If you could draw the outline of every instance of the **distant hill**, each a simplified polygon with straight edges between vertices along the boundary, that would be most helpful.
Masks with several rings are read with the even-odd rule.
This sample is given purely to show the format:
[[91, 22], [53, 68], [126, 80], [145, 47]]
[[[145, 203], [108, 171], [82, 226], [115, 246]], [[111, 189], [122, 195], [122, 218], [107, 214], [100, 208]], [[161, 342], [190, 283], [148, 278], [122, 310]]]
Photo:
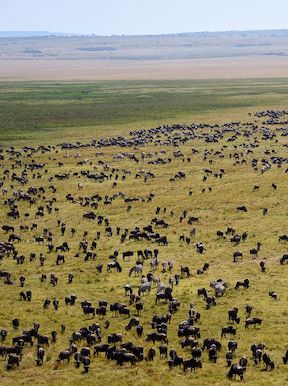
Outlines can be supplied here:
[[[138, 36], [115, 35], [111, 36], [86, 35], [57, 33], [46, 31], [20, 31], [0, 32], [0, 59], [42, 59], [66, 60], [123, 61], [164, 60], [214, 58], [265, 56], [288, 57], [288, 29], [286, 30], [233, 31], [215, 32], [198, 32], [171, 34]], [[13, 44], [10, 43], [13, 38]]]
[[36, 37], [55, 36], [70, 36], [71, 34], [62, 33], [46, 31], [0, 31], [0, 38], [12, 38], [31, 37]]

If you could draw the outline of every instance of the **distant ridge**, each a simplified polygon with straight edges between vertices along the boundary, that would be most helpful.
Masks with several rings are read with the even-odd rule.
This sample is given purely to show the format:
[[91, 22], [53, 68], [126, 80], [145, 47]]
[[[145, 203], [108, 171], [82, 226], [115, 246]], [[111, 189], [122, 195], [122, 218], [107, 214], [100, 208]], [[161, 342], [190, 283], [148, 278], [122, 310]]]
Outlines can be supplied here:
[[31, 37], [36, 37], [55, 36], [77, 36], [77, 34], [72, 34], [55, 32], [45, 31], [0, 31], [0, 38], [12, 38]]
[[109, 35], [92, 34], [72, 33], [55, 32], [47, 31], [0, 31], [0, 38], [8, 38], [47, 37], [56, 36], [63, 37], [76, 36], [89, 37], [93, 36], [100, 37], [140, 37], [167, 36], [202, 37], [219, 36], [219, 37], [227, 35], [232, 36], [244, 36], [248, 34], [253, 36], [254, 35], [263, 36], [261, 35], [270, 36], [283, 36], [288, 37], [288, 29], [275, 29], [267, 30], [244, 30], [204, 31], [184, 32], [172, 33], [154, 34], [132, 35], [117, 34]]

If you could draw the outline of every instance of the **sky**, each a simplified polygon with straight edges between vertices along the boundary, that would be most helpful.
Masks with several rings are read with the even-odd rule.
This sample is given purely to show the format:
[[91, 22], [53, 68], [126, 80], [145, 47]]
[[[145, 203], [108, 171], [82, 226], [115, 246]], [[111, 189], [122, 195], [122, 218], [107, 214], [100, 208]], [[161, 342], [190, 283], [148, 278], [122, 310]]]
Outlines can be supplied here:
[[259, 30], [264, 29], [288, 29], [288, 0], [155, 0], [0, 0], [0, 31], [44, 31], [104, 35], [134, 35], [157, 34], [203, 31]]

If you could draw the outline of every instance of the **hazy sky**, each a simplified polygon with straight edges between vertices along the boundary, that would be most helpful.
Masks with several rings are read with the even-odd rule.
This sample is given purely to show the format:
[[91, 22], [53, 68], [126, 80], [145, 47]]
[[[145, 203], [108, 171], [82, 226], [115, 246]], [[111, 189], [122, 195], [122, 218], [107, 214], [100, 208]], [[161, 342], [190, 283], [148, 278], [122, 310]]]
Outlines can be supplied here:
[[155, 0], [11, 0], [0, 0], [1, 9], [0, 16], [0, 30], [27, 30], [31, 31], [38, 30], [46, 30], [56, 32], [66, 32], [104, 35], [119, 34], [150, 34], [184, 32], [205, 31], [241, 30], [254, 29], [288, 29], [288, 0]]

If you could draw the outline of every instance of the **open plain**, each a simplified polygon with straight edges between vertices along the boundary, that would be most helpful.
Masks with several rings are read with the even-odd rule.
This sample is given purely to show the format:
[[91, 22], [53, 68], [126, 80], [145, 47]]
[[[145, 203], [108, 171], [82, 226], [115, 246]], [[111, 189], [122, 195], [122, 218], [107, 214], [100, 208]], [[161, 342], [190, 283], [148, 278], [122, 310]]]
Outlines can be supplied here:
[[[272, 55], [237, 58], [188, 58], [130, 61], [68, 60], [66, 74], [62, 71], [67, 61], [34, 59], [16, 60], [15, 52], [1, 59], [0, 105], [1, 109], [0, 132], [1, 153], [0, 306], [0, 385], [145, 385], [229, 385], [239, 383], [239, 377], [229, 379], [226, 358], [229, 340], [238, 343], [231, 362], [236, 365], [243, 356], [248, 358], [243, 385], [284, 385], [288, 382], [287, 365], [282, 362], [287, 350], [287, 264], [288, 160], [287, 156], [288, 120], [288, 84], [284, 57]], [[192, 355], [202, 360], [193, 362], [196, 371], [185, 370], [182, 361], [191, 359]], [[14, 348], [21, 359], [8, 369], [10, 352]], [[168, 357], [159, 354], [159, 345], [167, 345]], [[26, 55], [37, 55], [36, 49], [27, 45]], [[211, 348], [207, 339], [215, 339], [218, 349]], [[151, 323], [157, 314], [162, 322]], [[256, 351], [250, 350], [253, 344], [260, 345]], [[151, 291], [144, 292], [145, 281]], [[43, 361], [38, 348], [44, 349]], [[255, 47], [255, 42], [250, 42], [248, 48]], [[83, 74], [83, 62], [88, 70]]]

